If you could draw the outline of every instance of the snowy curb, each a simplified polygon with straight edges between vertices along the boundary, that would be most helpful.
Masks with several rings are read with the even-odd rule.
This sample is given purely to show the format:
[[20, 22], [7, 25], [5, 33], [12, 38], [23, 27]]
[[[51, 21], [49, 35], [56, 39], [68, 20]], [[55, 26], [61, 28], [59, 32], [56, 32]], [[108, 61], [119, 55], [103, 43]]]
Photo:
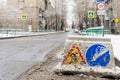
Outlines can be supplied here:
[[3, 37], [5, 36], [1, 37], [0, 38], [1, 39], [8, 39], [15, 38], [26, 37], [39, 36], [47, 35], [52, 34], [59, 33], [63, 33], [63, 31], [59, 32], [55, 32], [43, 33], [39, 33], [35, 34], [37, 33], [30, 34], [32, 33], [28, 34], [21, 35], [17, 35], [13, 36], [15, 35], [9, 36], [7, 36]]
[[64, 58], [64, 51], [61, 51], [60, 53], [56, 55], [58, 59], [59, 59], [63, 60]]
[[116, 67], [111, 69], [107, 68], [99, 67], [88, 67], [84, 65], [80, 66], [81, 65], [62, 65], [61, 61], [59, 64], [58, 62], [58, 66], [57, 64], [54, 70], [54, 72], [58, 74], [59, 73], [68, 74], [72, 73], [70, 74], [81, 74], [82, 73], [83, 74], [96, 76], [103, 77], [111, 77], [112, 76], [114, 78], [120, 78], [120, 68]]

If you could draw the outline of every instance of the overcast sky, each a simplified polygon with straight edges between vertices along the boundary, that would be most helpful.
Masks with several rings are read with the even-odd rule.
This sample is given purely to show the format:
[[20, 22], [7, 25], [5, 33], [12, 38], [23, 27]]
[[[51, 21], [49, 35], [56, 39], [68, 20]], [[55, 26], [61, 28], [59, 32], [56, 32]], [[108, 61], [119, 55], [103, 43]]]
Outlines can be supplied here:
[[3, 6], [1, 7], [6, 7], [7, 1], [8, 0], [0, 0], [0, 7]]
[[67, 22], [68, 24], [72, 24], [72, 23], [74, 19], [74, 13], [73, 12], [75, 4], [74, 0], [66, 0], [67, 8]]
[[4, 3], [8, 1], [6, 0], [0, 0], [0, 4], [2, 2], [4, 2]]

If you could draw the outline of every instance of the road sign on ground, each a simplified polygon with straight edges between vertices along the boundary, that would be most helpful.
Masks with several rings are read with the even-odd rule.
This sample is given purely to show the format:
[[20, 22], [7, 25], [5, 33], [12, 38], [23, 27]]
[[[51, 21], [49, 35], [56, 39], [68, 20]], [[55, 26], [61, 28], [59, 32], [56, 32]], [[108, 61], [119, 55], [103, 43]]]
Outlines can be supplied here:
[[88, 18], [94, 18], [95, 16], [95, 12], [93, 11], [88, 11]]
[[90, 46], [87, 51], [86, 54], [86, 60], [89, 66], [94, 66], [92, 67], [97, 66], [106, 67], [110, 61], [110, 51], [103, 45], [99, 44], [95, 44], [91, 46]]
[[114, 20], [116, 24], [117, 23], [120, 21], [119, 18], [115, 18]]
[[63, 61], [63, 64], [77, 64], [82, 63], [86, 64], [85, 60], [80, 50], [80, 49], [77, 44], [73, 44], [70, 50], [65, 57]]
[[27, 20], [28, 19], [28, 15], [26, 14], [21, 14], [21, 18], [19, 19], [23, 20]]
[[98, 2], [96, 6], [98, 10], [105, 10], [106, 5], [104, 4], [106, 3], [100, 2], [99, 3]]

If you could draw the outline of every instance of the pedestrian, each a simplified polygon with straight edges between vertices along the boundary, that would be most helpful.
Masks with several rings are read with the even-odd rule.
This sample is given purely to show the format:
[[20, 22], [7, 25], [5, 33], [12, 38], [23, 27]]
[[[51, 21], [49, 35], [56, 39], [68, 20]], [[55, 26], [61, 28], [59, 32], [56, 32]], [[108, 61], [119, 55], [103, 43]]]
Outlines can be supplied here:
[[87, 28], [91, 27], [90, 26], [90, 22], [88, 20], [87, 22]]
[[83, 30], [83, 25], [84, 24], [80, 23], [80, 30]]

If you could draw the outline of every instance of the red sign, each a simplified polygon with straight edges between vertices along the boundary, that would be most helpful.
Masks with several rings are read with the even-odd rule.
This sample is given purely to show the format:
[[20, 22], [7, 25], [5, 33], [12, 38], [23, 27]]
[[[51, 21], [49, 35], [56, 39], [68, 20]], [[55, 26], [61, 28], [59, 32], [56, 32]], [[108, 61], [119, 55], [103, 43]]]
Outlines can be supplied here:
[[98, 10], [105, 10], [106, 5], [104, 4], [106, 3], [100, 2], [99, 4], [98, 2], [96, 6]]
[[81, 63], [86, 64], [85, 60], [82, 54], [80, 49], [77, 44], [73, 44], [73, 45], [69, 51], [66, 55], [64, 59], [62, 64], [77, 64]]

